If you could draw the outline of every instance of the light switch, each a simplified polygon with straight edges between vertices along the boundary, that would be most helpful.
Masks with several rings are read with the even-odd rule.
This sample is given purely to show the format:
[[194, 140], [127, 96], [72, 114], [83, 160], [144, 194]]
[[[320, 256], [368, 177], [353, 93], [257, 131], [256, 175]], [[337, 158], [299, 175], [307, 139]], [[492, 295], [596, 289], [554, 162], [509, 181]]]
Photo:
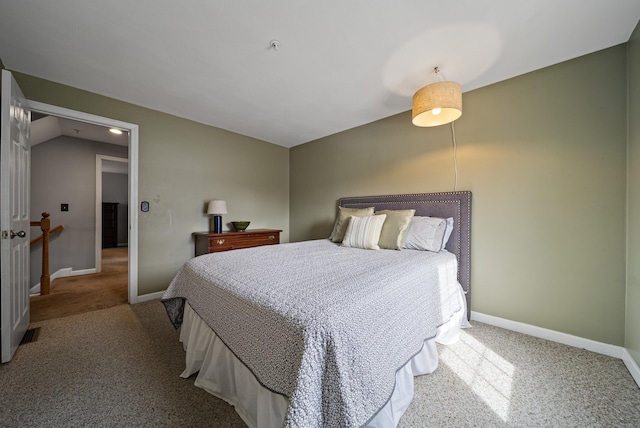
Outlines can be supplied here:
[[69, 211], [69, 204], [64, 203], [62, 204], [61, 205], [61, 211], [64, 212], [65, 212]]

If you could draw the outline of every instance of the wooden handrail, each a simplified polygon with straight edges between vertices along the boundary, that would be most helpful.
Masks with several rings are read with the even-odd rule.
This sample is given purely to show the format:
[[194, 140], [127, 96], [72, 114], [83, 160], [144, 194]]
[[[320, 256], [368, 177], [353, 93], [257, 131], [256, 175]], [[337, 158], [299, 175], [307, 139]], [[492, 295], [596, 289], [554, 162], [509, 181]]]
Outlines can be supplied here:
[[[64, 226], [63, 225], [59, 225], [49, 231], [49, 235], [50, 237], [64, 230]], [[32, 246], [37, 244], [43, 241], [44, 239], [43, 235], [41, 235], [31, 241], [30, 244]], [[32, 226], [40, 226], [40, 222], [30, 222], [33, 223], [37, 223], [36, 225], [32, 224]]]

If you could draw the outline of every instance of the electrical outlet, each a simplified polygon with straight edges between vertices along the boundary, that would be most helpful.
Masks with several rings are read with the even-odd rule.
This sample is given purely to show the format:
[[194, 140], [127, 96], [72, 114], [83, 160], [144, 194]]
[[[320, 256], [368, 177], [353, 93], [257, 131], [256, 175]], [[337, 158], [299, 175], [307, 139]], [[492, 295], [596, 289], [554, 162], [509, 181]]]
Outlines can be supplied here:
[[63, 203], [62, 205], [61, 203], [61, 210], [62, 212], [66, 212], [69, 211], [69, 204], [67, 204]]

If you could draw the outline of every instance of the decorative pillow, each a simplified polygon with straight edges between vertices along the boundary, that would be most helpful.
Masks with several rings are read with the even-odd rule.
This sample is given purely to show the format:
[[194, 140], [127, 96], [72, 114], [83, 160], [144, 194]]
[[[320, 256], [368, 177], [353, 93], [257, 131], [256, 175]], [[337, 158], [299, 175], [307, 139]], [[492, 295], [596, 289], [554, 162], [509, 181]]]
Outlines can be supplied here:
[[452, 233], [453, 229], [453, 225], [454, 221], [453, 217], [448, 217], [450, 218], [446, 218], [446, 228], [444, 236], [442, 245], [441, 250], [445, 250], [445, 247]]
[[423, 250], [437, 252], [442, 250], [447, 221], [442, 218], [414, 216], [411, 222], [403, 248], [410, 249]]
[[341, 246], [358, 248], [379, 250], [380, 248], [378, 244], [382, 228], [387, 215], [364, 216], [366, 217], [351, 216]]
[[342, 242], [348, 225], [350, 216], [370, 216], [374, 214], [374, 207], [359, 209], [361, 208], [350, 208], [338, 207], [338, 215], [332, 232], [329, 239], [334, 242]]
[[411, 209], [409, 210], [382, 210], [375, 213], [377, 215], [386, 215], [387, 217], [383, 225], [379, 241], [380, 248], [401, 250], [406, 238], [408, 229], [416, 210]]

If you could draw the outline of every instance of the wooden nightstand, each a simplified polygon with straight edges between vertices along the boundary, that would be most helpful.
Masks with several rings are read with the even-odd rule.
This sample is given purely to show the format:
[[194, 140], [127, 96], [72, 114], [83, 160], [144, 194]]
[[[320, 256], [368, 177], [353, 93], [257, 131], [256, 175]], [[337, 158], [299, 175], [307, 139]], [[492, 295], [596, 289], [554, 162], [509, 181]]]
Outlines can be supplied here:
[[193, 233], [195, 240], [195, 255], [197, 256], [210, 253], [245, 248], [255, 247], [265, 245], [279, 244], [281, 230], [267, 229], [255, 229], [242, 232], [229, 231], [220, 233], [202, 232], [197, 232]]

